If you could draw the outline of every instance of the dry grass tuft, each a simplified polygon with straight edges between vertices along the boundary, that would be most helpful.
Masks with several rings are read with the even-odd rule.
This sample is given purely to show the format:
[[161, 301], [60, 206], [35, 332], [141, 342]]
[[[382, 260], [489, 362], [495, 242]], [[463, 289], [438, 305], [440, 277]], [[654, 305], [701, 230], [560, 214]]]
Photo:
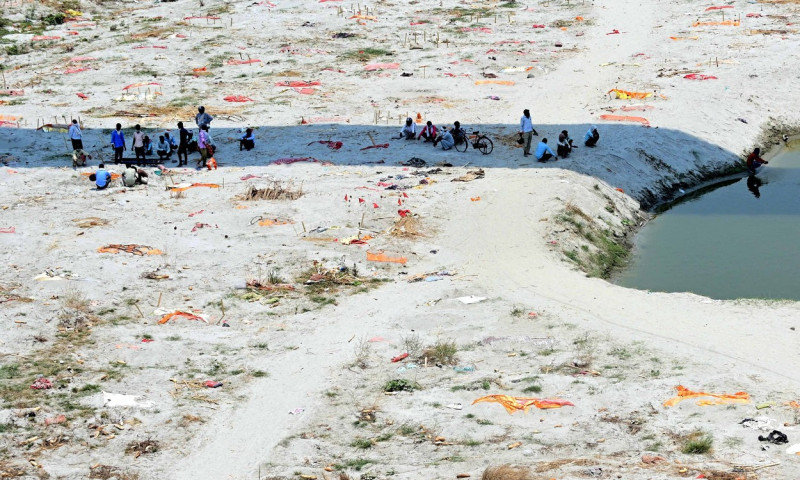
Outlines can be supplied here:
[[97, 465], [90, 468], [89, 479], [94, 479], [107, 480], [111, 479], [118, 480], [138, 480], [140, 476], [136, 473], [124, 472], [118, 467], [107, 465]]
[[86, 312], [90, 304], [88, 297], [81, 291], [75, 288], [71, 288], [63, 291], [59, 297], [62, 303], [63, 308], [68, 309], [75, 310], [79, 312]]
[[107, 225], [110, 221], [97, 217], [88, 217], [86, 218], [79, 218], [71, 220], [75, 222], [78, 227], [83, 228], [91, 228], [97, 226], [103, 226]]
[[133, 454], [135, 459], [140, 456], [144, 454], [156, 453], [159, 449], [159, 444], [157, 441], [150, 439], [140, 441], [135, 441], [128, 444], [125, 450], [125, 453]]
[[493, 467], [487, 467], [480, 480], [534, 480], [530, 468], [523, 466], [514, 466], [506, 464], [504, 465]]
[[302, 183], [296, 187], [292, 179], [285, 183], [276, 180], [265, 186], [261, 186], [249, 185], [244, 193], [238, 196], [237, 199], [242, 201], [263, 200], [295, 200], [303, 196]]
[[0, 461], [0, 478], [6, 479], [7, 478], [17, 478], [26, 475], [25, 469], [21, 466], [12, 464], [6, 461]]

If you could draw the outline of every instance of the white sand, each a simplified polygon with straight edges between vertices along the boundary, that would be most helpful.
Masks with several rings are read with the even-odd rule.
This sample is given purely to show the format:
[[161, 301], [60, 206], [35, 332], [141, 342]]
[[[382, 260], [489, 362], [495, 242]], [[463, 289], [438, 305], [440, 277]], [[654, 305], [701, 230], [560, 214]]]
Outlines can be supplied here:
[[[724, 19], [741, 14], [742, 26], [691, 27], [692, 21], [721, 21], [722, 11], [704, 12], [707, 2], [604, 0], [505, 7], [489, 3], [379, 2], [365, 27], [335, 13], [339, 2], [282, 1], [275, 7], [233, 1], [217, 22], [179, 19], [226, 7], [223, 3], [126, 4], [133, 10], [106, 12], [83, 1], [86, 18], [97, 21], [97, 28], [74, 29], [64, 25], [44, 33], [68, 39], [25, 55], [1, 57], [9, 88], [24, 88], [25, 97], [1, 97], [0, 114], [21, 117], [21, 128], [0, 128], [0, 153], [16, 158], [0, 170], [0, 228], [15, 226], [16, 234], [0, 234], [0, 285], [34, 301], [1, 303], [0, 365], [16, 364], [31, 383], [37, 371], [59, 371], [51, 380], [66, 388], [37, 392], [28, 399], [3, 398], [2, 459], [32, 475], [85, 479], [95, 464], [112, 465], [145, 478], [336, 478], [335, 464], [353, 478], [454, 478], [459, 472], [478, 477], [486, 466], [510, 462], [534, 466], [541, 478], [585, 478], [602, 467], [602, 478], [730, 478], [735, 465], [780, 464], [758, 471], [759, 478], [797, 478], [796, 456], [784, 453], [785, 445], [762, 450], [757, 435], [766, 433], [739, 426], [743, 418], [763, 417], [797, 443], [795, 410], [784, 403], [796, 400], [800, 365], [795, 350], [798, 307], [792, 301], [715, 301], [689, 293], [667, 294], [626, 289], [589, 277], [563, 255], [587, 242], [558, 218], [569, 205], [622, 237], [644, 219], [640, 206], [734, 164], [744, 151], [780, 132], [795, 133], [798, 119], [796, 4], [733, 2]], [[177, 120], [194, 125], [189, 113], [197, 103], [216, 116], [211, 132], [220, 147], [217, 172], [181, 169], [169, 177], [153, 177], [150, 186], [97, 192], [80, 172], [69, 169], [63, 134], [36, 132], [37, 119], [81, 115], [85, 127], [83, 143], [95, 155], [109, 160], [108, 131], [119, 120], [130, 142], [130, 127], [173, 128]], [[435, 150], [428, 144], [392, 140], [404, 115], [419, 112], [439, 125], [459, 120], [496, 141], [491, 156]], [[579, 147], [570, 158], [540, 166], [512, 146], [520, 113], [531, 109], [540, 138], [568, 129]], [[459, 345], [458, 365], [475, 365], [467, 374], [431, 365], [397, 373], [403, 338], [417, 333], [425, 345], [452, 340]], [[387, 280], [362, 293], [355, 287], [315, 294], [295, 280], [317, 261], [322, 269], [356, 265], [360, 275]], [[81, 291], [93, 302], [86, 308], [100, 319], [87, 338], [56, 335], [59, 315], [70, 292]], [[248, 174], [302, 183], [304, 194], [298, 201], [237, 201]], [[470, 405], [479, 395], [492, 394], [565, 398], [576, 405], [509, 416], [499, 404]], [[672, 408], [661, 406], [677, 386], [726, 394], [746, 390], [750, 405], [700, 407], [688, 400]], [[274, 304], [240, 299], [242, 285], [273, 270], [298, 289]], [[138, 395], [156, 408], [102, 408], [102, 393], [71, 393], [88, 384], [107, 392]], [[404, 240], [387, 234], [398, 208], [419, 215], [424, 237]], [[378, 182], [418, 187], [417, 169], [399, 166], [413, 156], [427, 161], [424, 172], [445, 161], [456, 166], [428, 176], [437, 182], [408, 190], [385, 190]], [[369, 62], [399, 62], [400, 69], [364, 73], [364, 62], [339, 56], [370, 47], [394, 51]], [[682, 437], [698, 429], [714, 434], [714, 451], [708, 455], [681, 454]], [[97, 253], [107, 243], [139, 243], [163, 250], [161, 257]], [[115, 111], [146, 112], [179, 99], [188, 117], [167, 113], [148, 118], [112, 116]], [[306, 237], [345, 238], [361, 231], [374, 236], [367, 246], [304, 239], [302, 230], [329, 229]], [[431, 9], [492, 7], [477, 25]], [[381, 392], [388, 379], [409, 378], [424, 387], [416, 392], [388, 396]], [[161, 310], [196, 310], [208, 316], [209, 323], [177, 319], [158, 325]], [[366, 251], [386, 250], [408, 256], [407, 265], [366, 262]], [[174, 182], [224, 183], [224, 189], [188, 189], [180, 199], [164, 189]], [[253, 152], [238, 152], [239, 127], [257, 126], [257, 147]], [[600, 121], [601, 113], [647, 117], [652, 128]], [[612, 88], [658, 93], [649, 100], [612, 100], [605, 92]], [[124, 448], [132, 441], [156, 439], [161, 448], [135, 459]], [[121, 98], [122, 86], [149, 81], [161, 82], [163, 95], [132, 88], [138, 98]], [[322, 81], [314, 96], [275, 85], [276, 81]], [[222, 380], [221, 389], [180, 389], [170, 380]], [[64, 75], [69, 58], [93, 56], [92, 71]], [[409, 275], [448, 270], [457, 274], [439, 281], [407, 283]], [[597, 149], [583, 148], [581, 137], [592, 123], [601, 127]], [[474, 85], [487, 70], [516, 85]], [[465, 184], [449, 180], [482, 166], [486, 177]], [[291, 219], [294, 223], [263, 228], [250, 222], [255, 217]], [[353, 365], [356, 345], [370, 345], [365, 369]], [[378, 407], [376, 422], [354, 425], [362, 408]], [[269, 164], [278, 158], [312, 156], [324, 163]], [[72, 220], [95, 216], [111, 222], [86, 230]], [[130, 35], [170, 26], [164, 37], [130, 40]], [[130, 422], [99, 436], [87, 425]], [[403, 39], [417, 31], [422, 49], [403, 48]], [[65, 413], [68, 422], [44, 428], [43, 418]], [[667, 459], [658, 465], [644, 465], [641, 454], [657, 454]], [[225, 59], [260, 58], [256, 65], [225, 65]], [[27, 7], [11, 7], [4, 17], [20, 21]], [[468, 306], [454, 299], [474, 294], [488, 299]], [[244, 94], [255, 101], [231, 105], [222, 98]], [[20, 417], [24, 407], [43, 406], [36, 418]], [[697, 82], [682, 77], [691, 72], [719, 77]], [[69, 280], [35, 281], [45, 270]], [[213, 76], [191, 77], [191, 70], [206, 65]], [[141, 278], [156, 269], [170, 278], [159, 281]], [[533, 67], [529, 72], [502, 73], [503, 67]], [[315, 142], [343, 141], [338, 152]], [[352, 443], [365, 437], [375, 444], [363, 450]], [[489, 27], [493, 33], [461, 32], [461, 28]], [[358, 33], [359, 38], [331, 39], [336, 32]], [[649, 105], [646, 111], [619, 111], [622, 106]], [[755, 29], [785, 30], [783, 34], [752, 34]], [[42, 442], [66, 435], [57, 449]], [[67, 399], [95, 411], [71, 410]], [[373, 461], [356, 472], [353, 460]], [[571, 21], [564, 32], [553, 25], [560, 20]], [[373, 142], [390, 147], [360, 150]], [[242, 117], [222, 118], [223, 108]]]

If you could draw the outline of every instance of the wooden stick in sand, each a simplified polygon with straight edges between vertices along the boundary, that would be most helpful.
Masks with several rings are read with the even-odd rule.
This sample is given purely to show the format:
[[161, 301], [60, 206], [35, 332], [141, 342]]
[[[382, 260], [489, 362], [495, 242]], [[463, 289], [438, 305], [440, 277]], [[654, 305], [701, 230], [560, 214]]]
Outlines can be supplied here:
[[144, 316], [142, 312], [138, 306], [138, 300], [132, 305], [134, 305], [141, 317], [142, 318], [144, 318]]
[[156, 308], [160, 307], [160, 306], [162, 299], [163, 292], [160, 292], [159, 295], [157, 303]]

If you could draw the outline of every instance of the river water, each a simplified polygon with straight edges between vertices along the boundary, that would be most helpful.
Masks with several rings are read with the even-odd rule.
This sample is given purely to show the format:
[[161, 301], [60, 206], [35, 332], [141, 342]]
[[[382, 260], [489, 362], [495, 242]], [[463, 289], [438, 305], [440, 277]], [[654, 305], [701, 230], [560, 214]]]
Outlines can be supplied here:
[[674, 203], [663, 207], [654, 219], [637, 234], [632, 260], [628, 268], [615, 278], [615, 283], [632, 288], [669, 292], [691, 292], [717, 299], [756, 298], [800, 300], [800, 150], [780, 154], [760, 169], [755, 177], [741, 177], [718, 183], [686, 195]]

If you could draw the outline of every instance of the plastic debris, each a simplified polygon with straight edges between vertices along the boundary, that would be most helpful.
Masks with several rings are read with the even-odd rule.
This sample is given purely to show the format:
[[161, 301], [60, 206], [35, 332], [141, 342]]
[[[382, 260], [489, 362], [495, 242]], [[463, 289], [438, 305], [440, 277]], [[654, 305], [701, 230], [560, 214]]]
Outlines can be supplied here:
[[560, 408], [566, 406], [575, 406], [571, 402], [561, 399], [543, 399], [527, 397], [515, 397], [507, 395], [488, 395], [475, 400], [472, 404], [484, 402], [492, 402], [499, 403], [511, 414], [521, 410], [527, 413], [530, 408], [534, 406], [540, 409], [551, 409]]
[[42, 377], [38, 377], [29, 388], [36, 390], [43, 390], [52, 388], [52, 382], [46, 378]]
[[462, 297], [460, 297], [456, 299], [464, 304], [472, 304], [481, 302], [487, 299], [487, 297], [480, 297], [472, 295], [468, 296]]

